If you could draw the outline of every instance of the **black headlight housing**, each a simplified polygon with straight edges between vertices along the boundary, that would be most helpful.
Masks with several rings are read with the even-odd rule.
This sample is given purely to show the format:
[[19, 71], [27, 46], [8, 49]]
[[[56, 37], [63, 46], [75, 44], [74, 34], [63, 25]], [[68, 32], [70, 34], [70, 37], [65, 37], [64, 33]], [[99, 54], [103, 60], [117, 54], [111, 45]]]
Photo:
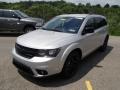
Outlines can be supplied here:
[[60, 51], [60, 49], [58, 47], [57, 49], [53, 49], [45, 50], [39, 50], [38, 52], [38, 56], [42, 57], [46, 56], [51, 57], [56, 57]]

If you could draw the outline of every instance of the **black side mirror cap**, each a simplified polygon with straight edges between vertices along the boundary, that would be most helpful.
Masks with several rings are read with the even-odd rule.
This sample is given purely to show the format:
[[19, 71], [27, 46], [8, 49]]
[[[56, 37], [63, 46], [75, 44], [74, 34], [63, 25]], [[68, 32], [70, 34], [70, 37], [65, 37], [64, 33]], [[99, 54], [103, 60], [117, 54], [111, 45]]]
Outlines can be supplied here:
[[16, 18], [20, 19], [22, 18], [18, 17]]

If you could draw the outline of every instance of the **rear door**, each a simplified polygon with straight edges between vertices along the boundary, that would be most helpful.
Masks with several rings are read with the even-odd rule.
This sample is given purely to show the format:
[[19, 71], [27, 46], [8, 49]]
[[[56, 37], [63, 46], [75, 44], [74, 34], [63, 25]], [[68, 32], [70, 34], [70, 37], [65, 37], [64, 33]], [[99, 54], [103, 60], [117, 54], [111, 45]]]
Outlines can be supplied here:
[[95, 32], [97, 36], [96, 37], [98, 40], [98, 44], [101, 45], [102, 45], [104, 40], [107, 33], [107, 29], [106, 31], [107, 27], [107, 23], [105, 19], [101, 17], [95, 17]]

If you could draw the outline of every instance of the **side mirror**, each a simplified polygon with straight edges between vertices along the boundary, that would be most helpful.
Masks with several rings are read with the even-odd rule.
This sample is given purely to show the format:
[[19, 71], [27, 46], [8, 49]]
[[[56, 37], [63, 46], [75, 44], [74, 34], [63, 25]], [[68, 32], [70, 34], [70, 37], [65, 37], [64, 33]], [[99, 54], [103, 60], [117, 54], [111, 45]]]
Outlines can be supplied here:
[[13, 17], [20, 20], [21, 18], [19, 16], [15, 15], [13, 15]]
[[19, 19], [20, 21], [21, 18], [17, 16], [15, 18]]
[[94, 33], [94, 27], [90, 26], [86, 26], [83, 31], [82, 35], [89, 33]]
[[22, 18], [18, 17], [16, 17], [20, 20]]

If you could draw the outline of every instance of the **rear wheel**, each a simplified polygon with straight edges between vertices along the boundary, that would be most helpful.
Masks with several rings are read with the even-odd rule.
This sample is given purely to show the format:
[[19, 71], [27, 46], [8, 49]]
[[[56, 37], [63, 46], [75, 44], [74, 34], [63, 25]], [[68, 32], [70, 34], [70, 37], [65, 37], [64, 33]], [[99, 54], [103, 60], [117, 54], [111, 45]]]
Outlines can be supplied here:
[[64, 65], [63, 69], [61, 73], [62, 76], [66, 78], [69, 78], [75, 75], [78, 69], [79, 63], [81, 59], [81, 55], [77, 50], [72, 52], [71, 52], [68, 57]]
[[25, 26], [24, 33], [27, 33], [32, 31], [36, 29], [35, 28], [31, 26], [27, 26], [26, 28]]
[[107, 48], [108, 45], [109, 35], [107, 35], [102, 46], [100, 47], [100, 51], [104, 52]]

